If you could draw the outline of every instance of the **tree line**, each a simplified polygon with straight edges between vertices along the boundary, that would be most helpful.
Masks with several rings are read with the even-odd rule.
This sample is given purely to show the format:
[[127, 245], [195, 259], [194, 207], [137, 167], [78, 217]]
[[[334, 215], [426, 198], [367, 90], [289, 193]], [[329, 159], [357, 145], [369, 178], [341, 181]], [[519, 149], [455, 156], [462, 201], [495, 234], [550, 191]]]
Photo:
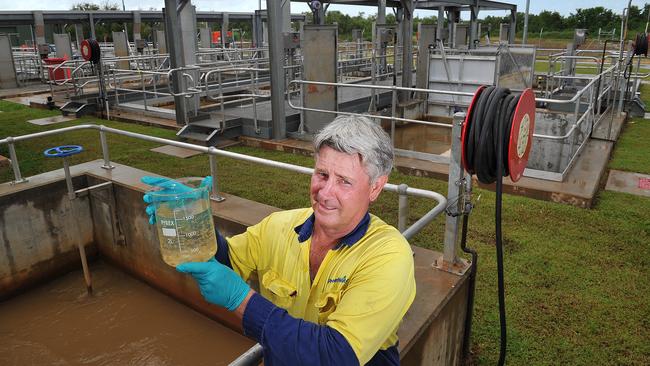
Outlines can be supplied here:
[[[538, 14], [529, 14], [528, 27], [529, 37], [540, 32], [544, 35], [557, 38], [572, 38], [575, 28], [587, 29], [591, 36], [597, 35], [599, 30], [610, 32], [615, 29], [616, 39], [620, 35], [621, 21], [621, 14], [600, 6], [591, 8], [577, 9], [566, 17], [555, 11], [543, 11]], [[354, 17], [337, 11], [328, 11], [325, 20], [327, 24], [337, 23], [339, 27], [339, 37], [343, 39], [350, 39], [352, 29], [362, 29], [365, 39], [370, 39], [372, 23], [376, 21], [376, 14], [366, 16], [363, 12]], [[650, 4], [646, 3], [642, 8], [632, 5], [629, 10], [628, 33], [628, 38], [633, 38], [635, 34], [644, 32], [650, 9]], [[482, 34], [489, 32], [499, 33], [500, 23], [510, 23], [510, 14], [503, 16], [490, 16], [480, 19]], [[431, 24], [437, 23], [437, 16], [432, 16], [423, 18], [414, 17], [414, 32], [416, 32], [418, 23]], [[525, 13], [517, 11], [516, 20], [516, 29], [519, 36], [523, 33]], [[386, 18], [386, 24], [396, 24], [395, 14], [387, 13]], [[306, 14], [309, 19], [312, 14]]]
[[[528, 28], [529, 38], [539, 35], [551, 38], [572, 38], [574, 29], [578, 28], [587, 29], [589, 37], [595, 38], [600, 30], [607, 32], [615, 30], [616, 40], [620, 36], [621, 14], [600, 6], [582, 9], [580, 7], [566, 17], [555, 11], [544, 10], [538, 14], [529, 14]], [[361, 29], [364, 40], [370, 40], [372, 36], [372, 23], [376, 21], [376, 14], [367, 15], [361, 12], [354, 16], [348, 15], [335, 10], [326, 12], [325, 24], [338, 24], [339, 34], [339, 40], [351, 40], [353, 29]], [[633, 39], [637, 33], [644, 33], [650, 10], [650, 4], [646, 3], [643, 8], [633, 5], [629, 8], [628, 38]], [[500, 23], [509, 23], [509, 15], [504, 16], [488, 16], [478, 20], [481, 24], [482, 36], [489, 32], [498, 37]], [[100, 5], [86, 2], [75, 4], [71, 10], [121, 10], [118, 5], [107, 0]], [[119, 31], [124, 29], [124, 24], [112, 23], [114, 24], [98, 24], [95, 29], [97, 38], [111, 40], [111, 31]], [[229, 27], [243, 30], [245, 39], [251, 38], [251, 27], [250, 22], [231, 22]], [[420, 18], [416, 16], [413, 22], [414, 32], [417, 32], [418, 23], [429, 24], [437, 23], [437, 16], [432, 16]], [[517, 11], [516, 22], [517, 35], [522, 36], [524, 25], [524, 13]], [[152, 30], [151, 25], [143, 23], [141, 32], [143, 39], [150, 39]], [[386, 24], [396, 24], [396, 15], [387, 9]], [[311, 23], [312, 13], [306, 13], [307, 23]], [[219, 24], [212, 24], [213, 30], [220, 30]], [[131, 30], [132, 25], [128, 23], [127, 28]]]

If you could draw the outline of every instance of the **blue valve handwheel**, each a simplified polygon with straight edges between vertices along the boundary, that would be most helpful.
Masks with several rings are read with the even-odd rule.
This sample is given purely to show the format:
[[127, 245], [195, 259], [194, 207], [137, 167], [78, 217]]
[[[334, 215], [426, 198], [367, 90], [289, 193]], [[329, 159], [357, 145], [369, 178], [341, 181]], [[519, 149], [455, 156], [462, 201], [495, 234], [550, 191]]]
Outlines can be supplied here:
[[83, 151], [83, 147], [78, 145], [65, 145], [61, 146], [50, 148], [44, 151], [43, 153], [45, 157], [65, 157], [77, 154]]

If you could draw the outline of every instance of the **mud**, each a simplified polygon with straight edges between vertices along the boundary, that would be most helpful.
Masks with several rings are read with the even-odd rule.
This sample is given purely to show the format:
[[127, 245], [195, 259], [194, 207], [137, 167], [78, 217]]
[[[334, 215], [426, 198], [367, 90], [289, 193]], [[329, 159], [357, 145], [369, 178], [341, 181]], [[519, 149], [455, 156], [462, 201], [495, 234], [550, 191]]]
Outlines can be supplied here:
[[253, 345], [252, 341], [190, 309], [102, 261], [90, 265], [94, 290], [92, 295], [87, 294], [81, 270], [73, 272], [21, 295], [0, 303], [0, 365], [226, 365]]

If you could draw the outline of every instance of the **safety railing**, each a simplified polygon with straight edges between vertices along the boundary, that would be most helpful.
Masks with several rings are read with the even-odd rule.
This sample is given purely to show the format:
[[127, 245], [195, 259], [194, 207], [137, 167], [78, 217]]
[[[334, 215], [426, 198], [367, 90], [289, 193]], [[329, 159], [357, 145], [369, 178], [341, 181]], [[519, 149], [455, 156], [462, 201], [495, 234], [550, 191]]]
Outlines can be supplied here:
[[[169, 145], [192, 150], [208, 155], [211, 174], [213, 178], [212, 194], [211, 198], [218, 200], [224, 200], [219, 194], [217, 164], [217, 157], [223, 157], [304, 174], [313, 174], [313, 169], [296, 165], [266, 159], [218, 149], [214, 147], [206, 147], [142, 134], [108, 127], [101, 125], [85, 124], [14, 137], [7, 137], [0, 140], [0, 145], [7, 144], [9, 150], [14, 180], [11, 184], [17, 184], [28, 181], [21, 174], [19, 162], [15, 147], [16, 143], [33, 139], [61, 134], [79, 130], [95, 130], [99, 131], [103, 162], [102, 168], [112, 169], [109, 147], [106, 137], [107, 133], [129, 137], [145, 141]], [[383, 189], [387, 191], [397, 193], [399, 197], [398, 217], [399, 229], [408, 240], [420, 231], [438, 215], [445, 210], [447, 201], [444, 196], [436, 192], [410, 187], [404, 184], [397, 185], [388, 183]], [[409, 227], [406, 226], [408, 214], [408, 196], [431, 199], [437, 202], [433, 208]]]
[[[100, 125], [86, 124], [15, 137], [10, 137], [0, 140], [0, 145], [7, 144], [10, 152], [12, 168], [15, 176], [14, 184], [26, 182], [26, 179], [22, 178], [18, 161], [15, 150], [15, 144], [22, 141], [65, 133], [73, 131], [91, 129], [99, 131], [103, 160], [102, 168], [109, 169], [115, 168], [111, 165], [109, 147], [106, 137], [107, 133], [125, 136], [151, 142], [165, 144], [197, 151], [208, 155], [211, 174], [213, 178], [212, 194], [211, 198], [217, 200], [224, 200], [219, 194], [218, 186], [217, 157], [224, 157], [303, 174], [313, 175], [313, 169], [291, 164], [241, 154], [217, 149], [213, 147], [204, 147], [172, 140], [121, 130]], [[427, 190], [409, 187], [405, 184], [396, 185], [389, 183], [385, 185], [384, 190], [398, 194], [398, 228], [406, 239], [410, 239], [431, 222], [447, 208], [447, 199], [439, 193]], [[409, 227], [406, 227], [408, 215], [408, 200], [409, 196], [435, 200], [435, 206]], [[229, 364], [233, 366], [241, 366], [253, 364], [256, 360], [258, 361], [262, 358], [261, 346], [257, 344]]]
[[[617, 68], [614, 64], [601, 74], [594, 77], [570, 99], [536, 98], [538, 102], [572, 106], [572, 112], [569, 112], [570, 127], [566, 133], [553, 135], [541, 133], [533, 133], [534, 138], [551, 141], [560, 141], [569, 145], [569, 149], [573, 158], [562, 174], [563, 177], [584, 147], [588, 139], [577, 140], [577, 136], [580, 131], [590, 133], [594, 127], [604, 119], [606, 115], [611, 117], [613, 106], [611, 96]], [[440, 94], [459, 97], [472, 97], [474, 93], [443, 90], [399, 87], [395, 86], [355, 84], [323, 82], [300, 80], [294, 80], [290, 83], [301, 85], [317, 85], [341, 88], [351, 88], [370, 89], [376, 92], [391, 92], [391, 108], [390, 115], [386, 116], [373, 113], [358, 113], [338, 111], [306, 107], [302, 105], [296, 105], [292, 100], [288, 101], [290, 107], [296, 110], [303, 111], [326, 113], [336, 115], [348, 115], [363, 116], [372, 119], [390, 121], [390, 133], [394, 146], [395, 142], [395, 127], [397, 122], [405, 122], [438, 127], [451, 128], [450, 124], [397, 117], [397, 94], [401, 91], [424, 94]], [[396, 155], [418, 158], [436, 162], [448, 163], [449, 159], [446, 155], [417, 152], [395, 148]], [[534, 174], [534, 170], [528, 169], [526, 175]], [[537, 174], [542, 178], [549, 179]]]
[[41, 62], [40, 55], [35, 51], [20, 49], [22, 50], [13, 52], [14, 65], [17, 79], [20, 83], [24, 83], [30, 80], [38, 80], [42, 78], [41, 66], [40, 68]]
[[[437, 93], [454, 96], [459, 96], [472, 97], [473, 93], [438, 90], [381, 85], [354, 84], [310, 81], [302, 80], [292, 80], [290, 84], [305, 85], [314, 85], [327, 86], [339, 88], [356, 88], [370, 90], [376, 92], [391, 92], [391, 115], [387, 116], [371, 113], [359, 113], [327, 110], [325, 109], [311, 108], [300, 105], [295, 105], [292, 100], [288, 100], [289, 106], [295, 110], [326, 113], [336, 115], [344, 115], [361, 116], [376, 120], [384, 120], [390, 122], [390, 135], [393, 146], [395, 146], [395, 131], [397, 122], [404, 122], [432, 126], [436, 127], [451, 128], [452, 124], [397, 117], [398, 93], [399, 91], [418, 93]], [[448, 163], [450, 159], [446, 156], [423, 152], [416, 152], [403, 149], [395, 148], [396, 155], [411, 157], [422, 158], [430, 161]], [[303, 130], [302, 123], [299, 131]]]
[[[576, 162], [581, 153], [586, 146], [594, 129], [607, 118], [613, 119], [615, 114], [614, 104], [619, 65], [614, 64], [601, 73], [592, 77], [585, 76], [572, 78], [572, 80], [583, 79], [588, 83], [580, 88], [570, 99], [542, 98], [536, 98], [537, 102], [546, 104], [554, 109], [562, 109], [560, 105], [566, 105], [565, 109], [573, 109], [568, 114], [568, 119], [572, 122], [569, 129], [564, 133], [552, 135], [542, 134], [533, 134], [534, 137], [557, 142], [564, 146], [568, 146], [568, 150], [563, 154], [568, 156], [568, 160], [560, 172], [553, 174], [548, 174], [542, 171], [531, 169], [526, 170], [525, 175], [551, 180], [562, 181], [568, 172]], [[566, 76], [556, 75], [555, 78], [566, 78]], [[558, 150], [557, 154], [562, 155]]]

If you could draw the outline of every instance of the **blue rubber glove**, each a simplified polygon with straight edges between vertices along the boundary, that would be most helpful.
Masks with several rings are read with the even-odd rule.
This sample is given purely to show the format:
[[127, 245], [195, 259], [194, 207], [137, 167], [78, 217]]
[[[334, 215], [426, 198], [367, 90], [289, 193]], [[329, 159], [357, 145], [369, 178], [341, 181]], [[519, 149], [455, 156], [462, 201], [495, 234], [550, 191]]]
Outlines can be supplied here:
[[207, 302], [227, 308], [229, 311], [233, 311], [239, 307], [250, 291], [250, 286], [237, 274], [233, 270], [212, 258], [206, 262], [191, 262], [179, 264], [176, 268], [179, 272], [186, 273], [192, 275], [198, 284], [202, 295]]
[[[168, 178], [147, 176], [142, 176], [141, 182], [151, 186], [161, 188], [156, 193], [167, 195], [169, 196], [154, 196], [148, 193], [146, 193], [143, 197], [144, 202], [149, 203], [145, 210], [149, 218], [149, 223], [153, 225], [156, 221], [155, 214], [155, 201], [159, 201], [198, 198], [200, 197], [192, 197], [191, 192], [195, 192], [192, 188]], [[207, 176], [201, 182], [200, 186], [207, 186], [210, 191], [212, 188], [212, 176]]]

